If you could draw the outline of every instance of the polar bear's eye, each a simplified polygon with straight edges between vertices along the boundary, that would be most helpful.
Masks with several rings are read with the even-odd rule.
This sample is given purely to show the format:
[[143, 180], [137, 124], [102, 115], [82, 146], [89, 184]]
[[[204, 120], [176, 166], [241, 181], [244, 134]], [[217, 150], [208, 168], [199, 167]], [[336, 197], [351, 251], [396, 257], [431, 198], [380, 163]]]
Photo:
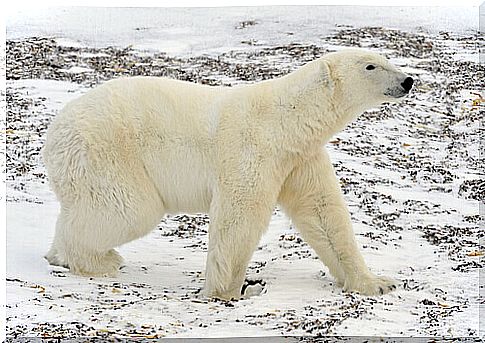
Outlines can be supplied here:
[[374, 70], [376, 67], [375, 66], [370, 64], [371, 65], [367, 65], [366, 68], [366, 70]]

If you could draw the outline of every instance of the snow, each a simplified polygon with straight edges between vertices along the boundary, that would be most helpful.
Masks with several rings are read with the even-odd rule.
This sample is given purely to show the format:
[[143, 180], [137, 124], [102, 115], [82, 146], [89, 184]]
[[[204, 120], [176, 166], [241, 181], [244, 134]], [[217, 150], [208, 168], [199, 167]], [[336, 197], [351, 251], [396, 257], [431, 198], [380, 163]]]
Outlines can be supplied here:
[[69, 73], [75, 74], [80, 73], [90, 72], [93, 71], [92, 69], [83, 67], [75, 66], [72, 67], [68, 69], [61, 69], [58, 71]]
[[[357, 27], [368, 26], [380, 26], [408, 30], [420, 29], [434, 33], [444, 30], [465, 33], [478, 29], [478, 7], [416, 7], [324, 6], [266, 6], [261, 7], [181, 8], [136, 8], [62, 7], [19, 11], [16, 16], [7, 18], [7, 37], [13, 40], [32, 36], [52, 36], [62, 40], [64, 45], [101, 47], [112, 46], [132, 46], [137, 49], [163, 51], [176, 55], [197, 55], [203, 53], [212, 53], [248, 47], [240, 42], [254, 40], [269, 46], [289, 43], [293, 41], [305, 43], [320, 42], [322, 37], [336, 29], [336, 25]], [[253, 19], [257, 24], [241, 29], [235, 29], [237, 23]]]
[[[98, 329], [112, 326], [114, 320], [117, 327], [165, 324], [164, 331], [171, 337], [271, 336], [278, 332], [262, 327], [250, 326], [235, 322], [249, 314], [253, 315], [275, 313], [275, 318], [286, 310], [303, 311], [306, 305], [317, 306], [319, 316], [324, 316], [333, 311], [332, 303], [341, 300], [343, 296], [330, 277], [320, 275], [321, 263], [316, 259], [286, 260], [280, 257], [268, 263], [267, 269], [259, 276], [269, 283], [265, 294], [235, 303], [235, 307], [227, 310], [220, 304], [197, 303], [194, 296], [184, 299], [185, 295], [202, 286], [202, 279], [189, 276], [202, 270], [205, 254], [201, 251], [191, 251], [180, 258], [186, 242], [164, 240], [155, 232], [148, 236], [122, 247], [120, 252], [128, 262], [119, 278], [92, 280], [67, 274], [62, 268], [49, 266], [42, 258], [52, 239], [58, 205], [52, 195], [42, 204], [8, 203], [7, 212], [8, 231], [7, 236], [7, 274], [9, 279], [28, 280], [29, 287], [20, 288], [9, 282], [7, 303], [14, 306], [9, 309], [10, 325], [21, 324], [33, 314], [47, 322], [67, 322], [84, 320], [88, 314], [101, 319], [91, 324]], [[377, 299], [371, 315], [356, 319], [348, 319], [335, 334], [372, 336], [379, 335], [412, 335], [417, 333], [416, 318], [411, 312], [420, 299], [431, 297], [431, 289], [438, 286], [448, 291], [447, 296], [477, 296], [477, 274], [470, 274], [465, 277], [460, 273], [449, 273], [447, 260], [440, 255], [422, 239], [411, 232], [403, 232], [399, 247], [387, 247], [376, 251], [362, 250], [367, 262], [380, 273], [399, 279], [407, 278], [411, 263], [419, 278], [415, 281], [424, 288], [414, 292], [400, 290]], [[275, 215], [269, 229], [260, 245], [263, 249], [256, 252], [253, 261], [269, 261], [277, 249], [278, 236], [289, 226], [288, 220], [280, 215]], [[109, 307], [124, 299], [133, 300], [154, 295], [154, 300], [144, 301], [130, 307], [129, 312], [120, 312]], [[467, 327], [476, 327], [478, 322], [477, 308], [471, 307], [460, 318], [467, 318]], [[138, 289], [142, 296], [135, 297], [132, 292], [138, 282], [144, 285]], [[457, 325], [453, 327], [452, 335], [460, 335], [464, 332]], [[128, 287], [115, 292], [114, 282]], [[210, 325], [209, 329], [197, 328], [198, 323]], [[36, 284], [45, 288], [45, 292], [40, 295]], [[178, 319], [185, 327], [173, 325]], [[364, 245], [367, 241], [358, 236], [359, 242]], [[103, 316], [92, 315], [102, 309]], [[442, 273], [446, 273], [447, 278], [443, 280]], [[318, 305], [323, 300], [328, 305]], [[429, 269], [431, 262], [435, 267]], [[455, 319], [462, 326], [462, 321]], [[356, 232], [361, 231], [357, 225]], [[49, 311], [44, 310], [53, 305]]]
[[[356, 336], [436, 336], [459, 337], [479, 334], [479, 314], [478, 269], [454, 270], [458, 263], [480, 259], [465, 254], [481, 249], [476, 241], [460, 247], [463, 241], [448, 245], [433, 245], [426, 237], [434, 227], [474, 227], [463, 218], [479, 215], [479, 202], [459, 195], [458, 189], [464, 180], [476, 180], [482, 174], [459, 157], [448, 155], [446, 148], [453, 138], [432, 135], [441, 132], [441, 123], [447, 116], [434, 114], [424, 82], [430, 85], [428, 93], [444, 78], [418, 66], [424, 59], [393, 57], [392, 61], [422, 81], [421, 92], [405, 104], [392, 106], [390, 118], [363, 118], [338, 135], [339, 142], [328, 147], [339, 177], [357, 181], [358, 186], [343, 185], [352, 216], [357, 241], [368, 264], [375, 273], [395, 278], [401, 283], [399, 289], [379, 298], [343, 293], [310, 248], [302, 242], [287, 217], [277, 210], [249, 266], [248, 278], [266, 281], [264, 294], [229, 304], [204, 300], [199, 293], [203, 283], [208, 224], [199, 224], [197, 232], [181, 237], [174, 234], [183, 223], [177, 217], [168, 217], [150, 234], [118, 249], [126, 262], [118, 278], [85, 278], [72, 275], [66, 269], [51, 266], [43, 258], [52, 240], [59, 205], [44, 179], [33, 177], [31, 171], [21, 175], [11, 172], [7, 184], [7, 328], [9, 335], [52, 335], [63, 331], [68, 335], [128, 337], [155, 335], [169, 337], [250, 337], [321, 334]], [[420, 26], [431, 34], [446, 30], [465, 35], [477, 27], [473, 9], [425, 8], [305, 7], [296, 7], [161, 9], [55, 8], [35, 13], [24, 12], [7, 22], [7, 38], [17, 40], [32, 36], [54, 37], [59, 45], [77, 48], [115, 46], [163, 52], [173, 56], [217, 55], [229, 51], [248, 51], [262, 48], [240, 43], [245, 40], [254, 40], [266, 46], [278, 46], [294, 42], [312, 43], [332, 49], [344, 48], [336, 42], [328, 42], [322, 37], [338, 29], [334, 24], [350, 24], [357, 27], [369, 24], [418, 31]], [[70, 100], [89, 89], [85, 84], [58, 80], [21, 79], [7, 81], [7, 88], [20, 99], [42, 103], [39, 107], [27, 107], [23, 124], [13, 134], [23, 137], [31, 147], [40, 147], [45, 136], [34, 129], [49, 120]], [[425, 164], [430, 161], [433, 167], [441, 164], [457, 177], [442, 189], [432, 190], [426, 178]], [[415, 179], [389, 157], [398, 151], [421, 156], [422, 169]], [[471, 135], [478, 127], [469, 120], [470, 110], [463, 110], [464, 120], [450, 127], [456, 132]], [[73, 64], [58, 71], [74, 76], [96, 72], [91, 67]], [[100, 49], [80, 53], [83, 59], [112, 56]], [[287, 66], [286, 61], [280, 55], [267, 57], [266, 64]], [[471, 105], [475, 90], [461, 92], [462, 103]], [[380, 144], [395, 150], [374, 155], [370, 148]], [[456, 58], [468, 60], [466, 56], [477, 56], [476, 51], [464, 49]], [[39, 173], [44, 171], [40, 156], [30, 157]], [[217, 74], [213, 79], [233, 82], [233, 76]], [[239, 23], [253, 19], [255, 23], [239, 30]], [[368, 145], [356, 151], [354, 140]], [[448, 48], [456, 52], [461, 48], [451, 41]], [[138, 56], [150, 56], [150, 52], [134, 50]], [[444, 165], [450, 159], [457, 164], [457, 168]], [[235, 55], [237, 63], [251, 63]], [[82, 324], [82, 330], [77, 332], [74, 324]], [[375, 200], [365, 201], [375, 194]]]

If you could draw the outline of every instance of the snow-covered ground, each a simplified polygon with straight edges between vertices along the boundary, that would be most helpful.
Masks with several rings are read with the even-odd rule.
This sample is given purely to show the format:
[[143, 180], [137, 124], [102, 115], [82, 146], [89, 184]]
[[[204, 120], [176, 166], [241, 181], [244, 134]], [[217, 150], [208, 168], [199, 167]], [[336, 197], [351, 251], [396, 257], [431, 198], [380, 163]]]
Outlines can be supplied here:
[[[23, 13], [7, 22], [7, 336], [200, 337], [307, 335], [390, 336], [441, 336], [456, 337], [484, 335], [479, 318], [485, 300], [479, 293], [479, 269], [483, 267], [479, 205], [485, 190], [479, 150], [482, 120], [484, 66], [479, 64], [477, 46], [485, 41], [477, 32], [476, 9], [434, 9], [322, 7], [267, 7], [263, 8], [168, 9], [86, 9], [60, 8], [38, 13]], [[248, 279], [267, 282], [263, 295], [236, 302], [207, 301], [198, 296], [203, 283], [208, 220], [206, 214], [167, 216], [150, 235], [119, 248], [126, 262], [119, 278], [91, 279], [74, 276], [63, 268], [50, 266], [43, 258], [53, 236], [58, 207], [54, 194], [49, 190], [40, 152], [47, 125], [66, 102], [105, 80], [124, 75], [161, 75], [214, 85], [232, 85], [280, 76], [327, 52], [350, 46], [359, 46], [382, 52], [418, 81], [415, 90], [401, 105], [385, 105], [367, 112], [327, 144], [352, 214], [357, 239], [372, 271], [400, 280], [399, 289], [379, 298], [342, 293], [311, 249], [303, 242], [286, 217], [277, 208], [269, 228], [253, 258], [248, 271]]]
[[248, 49], [248, 44], [243, 43], [251, 41], [258, 46], [264, 45], [273, 46], [295, 42], [306, 43], [319, 43], [339, 25], [362, 26], [378, 26], [408, 30], [420, 29], [431, 32], [450, 31], [461, 34], [477, 31], [479, 25], [478, 8], [468, 7], [414, 7], [328, 6], [282, 6], [238, 7], [162, 8], [118, 8], [68, 7], [22, 10], [7, 19], [7, 38], [14, 39], [35, 36], [54, 36], [63, 44], [97, 47], [115, 46], [124, 47], [131, 45], [135, 48], [162, 51], [172, 55], [189, 54], [196, 55], [209, 52], [223, 52], [236, 49]]

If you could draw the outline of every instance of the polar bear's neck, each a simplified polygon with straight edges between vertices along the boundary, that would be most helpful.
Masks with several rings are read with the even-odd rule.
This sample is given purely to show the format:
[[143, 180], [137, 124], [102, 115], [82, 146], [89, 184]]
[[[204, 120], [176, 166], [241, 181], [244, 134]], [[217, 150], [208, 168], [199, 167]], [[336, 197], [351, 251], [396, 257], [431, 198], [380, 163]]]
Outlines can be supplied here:
[[289, 150], [304, 153], [308, 150], [318, 150], [335, 134], [344, 129], [346, 125], [365, 109], [359, 104], [353, 104], [351, 95], [346, 93], [337, 80], [323, 73], [319, 59], [282, 78], [273, 81], [274, 111], [270, 114], [275, 121], [273, 129], [274, 134], [282, 138], [281, 142], [282, 146]]

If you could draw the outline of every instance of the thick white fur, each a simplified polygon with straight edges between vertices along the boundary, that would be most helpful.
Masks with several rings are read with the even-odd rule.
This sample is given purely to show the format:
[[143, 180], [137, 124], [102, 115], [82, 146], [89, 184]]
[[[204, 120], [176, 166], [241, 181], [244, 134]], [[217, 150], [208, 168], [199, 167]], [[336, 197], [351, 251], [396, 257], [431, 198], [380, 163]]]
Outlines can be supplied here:
[[[92, 276], [116, 275], [122, 260], [114, 248], [149, 233], [166, 213], [189, 212], [208, 212], [211, 218], [206, 273], [205, 295], [225, 299], [238, 298], [249, 260], [269, 222], [274, 206], [279, 203], [340, 284], [347, 290], [373, 295], [389, 291], [393, 286], [392, 280], [373, 275], [368, 269], [356, 245], [349, 216], [331, 163], [323, 146], [331, 137], [364, 110], [391, 100], [388, 90], [399, 90], [405, 76], [379, 55], [361, 50], [348, 50], [327, 55], [282, 78], [230, 88], [205, 86], [163, 78], [137, 77], [110, 81], [69, 103], [55, 119], [48, 131], [44, 152], [50, 183], [61, 204], [54, 241], [46, 257], [51, 264], [68, 266], [73, 273]], [[372, 72], [364, 69], [369, 63], [377, 66]]]

